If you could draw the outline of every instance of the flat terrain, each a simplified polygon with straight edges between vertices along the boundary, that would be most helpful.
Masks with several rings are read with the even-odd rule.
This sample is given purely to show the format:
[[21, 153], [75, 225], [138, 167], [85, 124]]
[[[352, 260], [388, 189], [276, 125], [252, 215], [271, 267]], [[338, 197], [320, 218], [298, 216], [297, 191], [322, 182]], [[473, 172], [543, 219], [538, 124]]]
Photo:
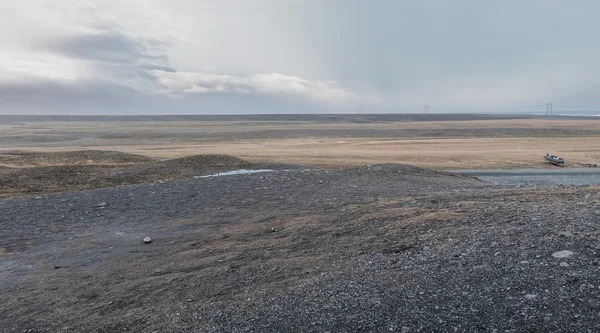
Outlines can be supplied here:
[[503, 116], [429, 115], [332, 116], [324, 119], [310, 120], [311, 116], [288, 116], [271, 116], [266, 118], [233, 116], [228, 121], [218, 117], [202, 120], [192, 117], [184, 121], [176, 117], [168, 121], [159, 121], [151, 117], [143, 121], [138, 118], [105, 118], [83, 121], [80, 117], [67, 122], [63, 117], [50, 122], [48, 118], [30, 118], [38, 121], [18, 122], [19, 118], [0, 118], [0, 152], [23, 151], [59, 151], [88, 149], [118, 151], [165, 159], [201, 154], [227, 154], [253, 162], [282, 163], [297, 163], [316, 166], [337, 168], [379, 163], [402, 163], [438, 169], [509, 168], [538, 168], [549, 167], [541, 158], [548, 152], [559, 155], [574, 165], [581, 163], [600, 163], [600, 119], [544, 118], [517, 116]]
[[[600, 202], [599, 169], [579, 169], [580, 164], [600, 161], [600, 120], [468, 115], [286, 116], [189, 117], [185, 116], [108, 118], [0, 116], [0, 332], [573, 332], [600, 332]], [[551, 167], [541, 159], [546, 152], [560, 154], [571, 164], [564, 168]]]

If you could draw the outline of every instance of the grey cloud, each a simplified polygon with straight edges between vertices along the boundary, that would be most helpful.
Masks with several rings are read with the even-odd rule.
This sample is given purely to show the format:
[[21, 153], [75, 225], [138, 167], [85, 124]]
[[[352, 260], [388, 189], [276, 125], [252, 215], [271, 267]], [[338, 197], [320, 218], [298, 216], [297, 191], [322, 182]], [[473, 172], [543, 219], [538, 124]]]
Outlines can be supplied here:
[[163, 87], [165, 92], [169, 94], [181, 94], [185, 95], [196, 94], [225, 94], [270, 95], [296, 96], [309, 99], [332, 103], [346, 102], [357, 99], [355, 94], [340, 87], [337, 82], [329, 81], [312, 81], [301, 77], [284, 75], [276, 73], [243, 76], [221, 75], [192, 72], [181, 72], [175, 73], [155, 70], [151, 72]]
[[169, 73], [176, 73], [177, 71], [173, 68], [165, 66], [161, 66], [152, 64], [144, 64], [137, 66], [136, 75], [139, 77], [152, 81], [156, 81], [158, 80], [156, 76], [152, 74], [152, 71], [161, 71]]
[[[248, 113], [303, 113], [316, 106], [303, 99], [292, 97], [229, 94], [211, 95], [191, 95], [186, 98], [173, 98], [165, 95], [145, 94], [125, 86], [105, 81], [89, 80], [70, 82], [56, 82], [48, 80], [31, 80], [27, 83], [13, 84], [0, 83], [0, 114], [134, 114], [225, 114]], [[339, 110], [332, 108], [318, 108], [323, 112], [339, 112]]]
[[152, 64], [141, 64], [143, 65], [139, 65], [138, 68], [144, 70], [158, 70], [173, 73], [177, 72], [174, 68]]
[[105, 31], [100, 33], [84, 34], [61, 38], [47, 42], [43, 47], [47, 50], [61, 54], [69, 57], [86, 60], [92, 60], [111, 63], [128, 63], [133, 64], [142, 61], [149, 61], [153, 60], [166, 61], [168, 56], [161, 54], [155, 54], [159, 51], [163, 51], [157, 46], [162, 45], [155, 40], [136, 39], [117, 32]]
[[109, 98], [114, 101], [119, 100], [124, 100], [130, 97], [134, 97], [140, 93], [129, 87], [102, 80], [83, 80], [70, 82], [35, 79], [31, 78], [28, 83], [4, 83], [0, 84], [0, 99], [2, 102], [1, 106], [5, 107], [9, 105], [17, 104], [26, 101], [30, 104], [41, 106], [65, 103], [76, 103], [85, 102], [94, 103]]

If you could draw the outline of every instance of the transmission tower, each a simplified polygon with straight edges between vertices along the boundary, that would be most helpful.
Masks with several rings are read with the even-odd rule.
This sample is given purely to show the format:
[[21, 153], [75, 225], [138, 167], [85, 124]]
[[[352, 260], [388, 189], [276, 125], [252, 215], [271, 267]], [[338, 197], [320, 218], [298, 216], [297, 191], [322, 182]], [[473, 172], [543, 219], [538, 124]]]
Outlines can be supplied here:
[[429, 114], [430, 112], [430, 105], [425, 105], [424, 108], [424, 112], [425, 114]]
[[547, 103], [546, 106], [546, 115], [548, 115], [552, 116], [553, 114], [553, 103]]
[[361, 107], [359, 109], [358, 107], [358, 112], [361, 116], [363, 113], [363, 108]]

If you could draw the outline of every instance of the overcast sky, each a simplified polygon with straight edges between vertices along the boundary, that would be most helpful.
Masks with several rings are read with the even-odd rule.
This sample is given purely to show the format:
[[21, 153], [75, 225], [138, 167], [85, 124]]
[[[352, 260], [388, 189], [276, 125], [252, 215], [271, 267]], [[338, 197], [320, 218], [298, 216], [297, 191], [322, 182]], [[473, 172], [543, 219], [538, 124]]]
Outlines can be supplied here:
[[195, 113], [254, 113], [353, 112], [361, 106], [368, 112], [384, 111], [419, 112], [425, 104], [431, 105], [432, 111], [488, 110], [554, 103], [587, 107], [600, 106], [600, 46], [598, 42], [600, 1], [594, 0], [417, 0], [87, 0], [20, 0], [0, 1], [0, 113], [107, 113], [157, 113], [172, 114]]

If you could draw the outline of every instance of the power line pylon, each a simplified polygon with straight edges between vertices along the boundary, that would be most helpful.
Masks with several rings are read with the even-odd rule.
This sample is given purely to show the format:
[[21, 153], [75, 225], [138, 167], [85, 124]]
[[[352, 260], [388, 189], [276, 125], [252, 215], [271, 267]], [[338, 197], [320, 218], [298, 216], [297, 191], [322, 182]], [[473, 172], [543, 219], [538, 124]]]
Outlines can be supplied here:
[[546, 115], [548, 115], [552, 116], [553, 114], [553, 103], [547, 103], [546, 106]]

